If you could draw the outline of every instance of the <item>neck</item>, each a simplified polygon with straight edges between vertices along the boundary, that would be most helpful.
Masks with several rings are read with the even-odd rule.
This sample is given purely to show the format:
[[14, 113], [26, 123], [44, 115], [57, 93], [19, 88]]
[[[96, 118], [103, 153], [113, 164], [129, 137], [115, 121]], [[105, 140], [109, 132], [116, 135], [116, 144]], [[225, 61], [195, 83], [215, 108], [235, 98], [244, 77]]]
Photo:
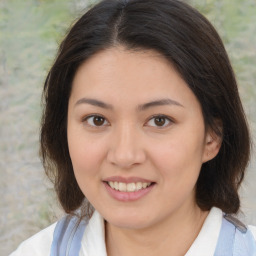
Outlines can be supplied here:
[[106, 236], [107, 256], [125, 256], [138, 255], [145, 256], [143, 255], [152, 256], [159, 255], [163, 256], [167, 255], [178, 256], [184, 256], [198, 235], [205, 220], [209, 212], [203, 212], [199, 207], [195, 206], [195, 207], [181, 211], [179, 211], [160, 223], [154, 225], [143, 229], [124, 229], [110, 224], [106, 222]]

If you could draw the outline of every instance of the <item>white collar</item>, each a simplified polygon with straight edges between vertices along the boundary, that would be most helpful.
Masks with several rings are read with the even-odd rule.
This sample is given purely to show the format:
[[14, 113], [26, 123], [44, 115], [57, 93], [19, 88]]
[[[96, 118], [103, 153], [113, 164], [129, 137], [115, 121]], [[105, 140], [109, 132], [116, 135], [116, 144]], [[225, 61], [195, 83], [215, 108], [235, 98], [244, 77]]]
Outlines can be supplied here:
[[104, 220], [100, 214], [96, 211], [95, 211], [88, 224], [86, 227], [81, 243], [81, 247], [80, 251], [79, 256], [107, 256], [105, 242], [105, 231]]
[[[220, 209], [213, 207], [207, 217], [199, 234], [194, 242], [185, 256], [213, 256], [217, 243], [222, 221], [222, 212]], [[107, 256], [105, 242], [105, 233], [104, 220], [97, 211], [95, 211], [88, 224], [82, 239], [81, 248], [79, 256]]]
[[213, 256], [214, 254], [218, 239], [219, 234], [220, 232], [222, 221], [222, 216], [223, 216], [222, 212], [219, 208], [213, 207], [210, 211], [202, 227], [200, 232], [188, 251], [185, 255], [186, 256]]

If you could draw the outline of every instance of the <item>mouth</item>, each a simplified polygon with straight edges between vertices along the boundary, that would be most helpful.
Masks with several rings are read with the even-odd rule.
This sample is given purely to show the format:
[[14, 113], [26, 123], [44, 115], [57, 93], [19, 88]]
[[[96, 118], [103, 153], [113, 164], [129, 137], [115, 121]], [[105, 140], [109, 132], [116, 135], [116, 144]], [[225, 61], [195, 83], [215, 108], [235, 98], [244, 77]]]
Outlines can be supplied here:
[[127, 183], [115, 181], [107, 181], [106, 183], [113, 189], [117, 191], [124, 192], [134, 192], [142, 190], [147, 188], [152, 185], [153, 185], [153, 182], [137, 182]]
[[110, 196], [119, 201], [121, 201], [125, 202], [138, 200], [148, 194], [154, 187], [156, 183], [148, 180], [137, 178], [129, 178], [115, 177], [111, 177], [103, 181], [104, 185]]

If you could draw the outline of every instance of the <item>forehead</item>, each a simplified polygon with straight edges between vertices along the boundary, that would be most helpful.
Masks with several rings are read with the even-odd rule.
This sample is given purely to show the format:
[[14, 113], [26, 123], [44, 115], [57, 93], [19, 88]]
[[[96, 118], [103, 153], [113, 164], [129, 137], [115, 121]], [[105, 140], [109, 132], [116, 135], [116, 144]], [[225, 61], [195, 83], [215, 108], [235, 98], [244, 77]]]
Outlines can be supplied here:
[[[154, 50], [147, 50], [141, 49], [133, 50], [127, 49], [122, 46], [118, 46], [103, 50], [93, 55], [82, 64], [77, 70], [75, 78], [83, 73], [88, 75], [90, 74], [94, 76], [97, 69], [98, 76], [97, 77], [101, 78], [100, 75], [104, 73], [105, 77], [106, 77], [113, 72], [115, 73], [115, 77], [123, 76], [123, 73], [131, 74], [135, 74], [140, 73], [142, 77], [146, 75], [150, 76], [152, 75], [151, 71], [159, 72], [160, 70], [164, 71], [163, 67], [171, 69], [175, 69], [174, 68], [171, 63], [160, 53]], [[129, 79], [130, 76], [126, 78]]]
[[73, 80], [71, 98], [78, 98], [82, 96], [98, 97], [106, 99], [107, 101], [114, 102], [120, 99], [121, 104], [125, 98], [135, 101], [145, 102], [149, 99], [164, 98], [168, 97], [177, 100], [185, 102], [192, 99], [197, 101], [193, 93], [186, 83], [168, 60], [155, 50], [139, 50], [135, 51], [128, 50], [122, 47], [116, 47], [99, 52], [86, 61], [79, 67]]

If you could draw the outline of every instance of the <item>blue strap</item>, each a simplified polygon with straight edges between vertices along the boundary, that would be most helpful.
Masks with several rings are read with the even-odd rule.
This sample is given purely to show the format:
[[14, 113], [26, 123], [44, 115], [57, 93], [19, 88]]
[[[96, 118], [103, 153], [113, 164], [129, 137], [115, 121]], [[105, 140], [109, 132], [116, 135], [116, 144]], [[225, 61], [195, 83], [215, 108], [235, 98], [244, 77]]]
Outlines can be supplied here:
[[86, 223], [83, 219], [82, 221], [78, 218], [75, 216], [68, 215], [64, 217], [57, 223], [57, 224], [55, 228], [53, 236], [53, 240], [51, 248], [51, 252], [50, 256], [78, 256], [81, 246], [81, 242], [84, 232], [86, 225]]
[[[238, 220], [234, 220], [234, 218], [223, 218], [222, 223], [221, 229], [214, 256], [256, 256], [256, 243], [252, 234], [247, 228], [241, 227]], [[58, 222], [54, 230], [53, 239], [50, 256], [78, 256], [81, 246], [81, 242], [84, 232], [86, 225], [86, 221], [80, 219], [74, 216], [67, 215]]]
[[233, 254], [233, 247], [235, 236], [236, 227], [224, 218], [222, 220], [222, 224], [220, 234], [218, 240], [217, 245], [214, 256], [232, 256]]
[[232, 217], [231, 219], [229, 218], [225, 219], [224, 217], [222, 220], [222, 224], [220, 234], [218, 239], [217, 246], [215, 251], [214, 256], [256, 256], [256, 243], [252, 234], [249, 229], [245, 228], [244, 228], [239, 225], [242, 223]]
[[243, 233], [236, 229], [235, 239], [234, 244], [234, 256], [256, 256], [256, 242], [250, 230], [248, 229], [246, 233]]

